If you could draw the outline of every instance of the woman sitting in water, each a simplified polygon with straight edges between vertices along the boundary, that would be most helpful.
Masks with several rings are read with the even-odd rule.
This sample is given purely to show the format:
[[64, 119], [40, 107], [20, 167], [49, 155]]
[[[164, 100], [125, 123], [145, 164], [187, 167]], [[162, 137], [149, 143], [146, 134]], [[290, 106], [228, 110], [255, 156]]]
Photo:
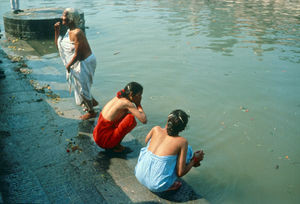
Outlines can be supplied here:
[[176, 181], [178, 177], [181, 177], [188, 173], [193, 166], [196, 167], [200, 166], [200, 161], [203, 159], [204, 155], [203, 151], [199, 151], [193, 154], [192, 150], [186, 139], [178, 135], [178, 133], [185, 129], [189, 117], [183, 110], [174, 110], [169, 114], [166, 126], [167, 127], [163, 128], [156, 126], [150, 131], [146, 137], [145, 142], [147, 146], [141, 149], [137, 164], [135, 168], [135, 175], [140, 182], [150, 190], [154, 192], [161, 192], [169, 190], [176, 190], [182, 185], [180, 181]]
[[121, 145], [120, 144], [123, 138], [136, 126], [136, 122], [135, 117], [143, 123], [145, 124], [148, 121], [141, 105], [141, 102], [143, 90], [142, 86], [136, 82], [132, 82], [127, 84], [124, 89], [118, 92], [116, 96], [107, 103], [100, 114], [97, 124], [93, 132], [94, 139], [97, 144], [101, 147], [107, 149], [111, 149], [116, 152], [121, 152], [126, 148]]

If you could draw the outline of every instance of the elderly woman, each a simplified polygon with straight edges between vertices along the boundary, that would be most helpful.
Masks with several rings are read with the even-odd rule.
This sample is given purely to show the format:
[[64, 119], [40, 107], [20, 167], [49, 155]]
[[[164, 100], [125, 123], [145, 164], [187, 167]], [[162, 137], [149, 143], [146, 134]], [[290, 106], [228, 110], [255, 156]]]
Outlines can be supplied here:
[[81, 105], [85, 106], [88, 113], [80, 117], [83, 121], [90, 118], [96, 117], [96, 113], [92, 107], [98, 105], [98, 102], [92, 97], [91, 92], [91, 86], [93, 81], [93, 77], [96, 67], [96, 59], [92, 52], [86, 37], [84, 33], [80, 28], [83, 23], [80, 17], [78, 10], [72, 8], [68, 8], [64, 10], [62, 17], [62, 24], [68, 27], [68, 29], [66, 33], [63, 37], [59, 35], [60, 33], [60, 27], [61, 25], [59, 21], [54, 25], [55, 31], [55, 43], [59, 51], [62, 60], [67, 70], [66, 74], [69, 85], [70, 91], [71, 91], [72, 78], [74, 82], [74, 91], [75, 101], [77, 105]]
[[196, 167], [200, 166], [200, 161], [203, 159], [204, 155], [203, 151], [198, 151], [193, 154], [192, 149], [188, 144], [186, 139], [178, 135], [182, 130], [184, 130], [188, 122], [188, 116], [183, 110], [174, 110], [169, 114], [166, 126], [164, 128], [157, 126], [153, 127], [146, 137], [145, 141], [147, 146], [141, 149], [136, 167], [135, 168], [135, 175], [139, 182], [153, 192], [161, 192], [169, 190], [177, 190], [182, 184], [177, 179], [178, 177], [182, 177], [190, 171], [192, 167]]

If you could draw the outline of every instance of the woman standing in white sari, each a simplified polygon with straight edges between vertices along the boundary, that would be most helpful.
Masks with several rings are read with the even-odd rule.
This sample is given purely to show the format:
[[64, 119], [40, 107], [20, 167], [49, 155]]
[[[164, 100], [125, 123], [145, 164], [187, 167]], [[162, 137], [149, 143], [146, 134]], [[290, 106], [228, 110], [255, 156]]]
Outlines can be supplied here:
[[88, 113], [80, 117], [83, 121], [90, 118], [96, 117], [96, 113], [93, 107], [99, 104], [92, 96], [91, 93], [91, 86], [93, 82], [93, 77], [96, 67], [96, 58], [92, 52], [84, 32], [79, 28], [82, 23], [78, 10], [72, 8], [68, 8], [64, 10], [62, 17], [62, 24], [68, 27], [66, 34], [62, 37], [59, 35], [60, 31], [60, 22], [58, 22], [54, 25], [55, 31], [55, 43], [59, 51], [62, 60], [66, 68], [67, 72], [66, 71], [67, 78], [70, 88], [71, 88], [72, 79], [74, 83], [74, 89], [75, 101], [77, 105], [84, 105]]

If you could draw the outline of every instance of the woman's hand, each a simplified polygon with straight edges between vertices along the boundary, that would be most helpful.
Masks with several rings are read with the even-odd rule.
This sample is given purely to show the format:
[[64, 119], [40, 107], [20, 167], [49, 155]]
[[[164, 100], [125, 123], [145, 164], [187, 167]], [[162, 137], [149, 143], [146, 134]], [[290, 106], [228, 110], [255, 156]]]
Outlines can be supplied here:
[[200, 166], [200, 160], [201, 162], [204, 158], [204, 154], [203, 150], [202, 150], [195, 152], [192, 159], [193, 159], [194, 163], [194, 165], [192, 166], [196, 167]]
[[55, 37], [54, 41], [57, 48], [58, 50], [58, 41], [60, 30], [60, 22], [58, 22], [54, 24], [55, 36]]
[[54, 24], [54, 26], [55, 32], [59, 32], [60, 30], [60, 22], [58, 22]]
[[135, 95], [133, 98], [132, 96], [132, 101], [136, 106], [138, 109], [141, 105], [141, 101], [142, 97], [140, 94]]
[[70, 72], [70, 66], [68, 65], [67, 64], [66, 68], [68, 72], [69, 74]]

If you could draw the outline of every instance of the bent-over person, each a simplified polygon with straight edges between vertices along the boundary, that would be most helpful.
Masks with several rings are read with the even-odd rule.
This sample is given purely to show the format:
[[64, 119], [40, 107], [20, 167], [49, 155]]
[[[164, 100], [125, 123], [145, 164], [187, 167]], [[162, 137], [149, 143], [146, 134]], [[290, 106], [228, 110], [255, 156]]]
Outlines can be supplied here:
[[91, 93], [91, 88], [93, 81], [93, 77], [96, 67], [96, 58], [92, 52], [86, 37], [84, 33], [80, 28], [83, 23], [78, 10], [72, 8], [68, 8], [64, 10], [62, 17], [62, 24], [67, 26], [68, 30], [64, 36], [60, 36], [60, 27], [61, 25], [59, 21], [54, 25], [55, 29], [55, 43], [59, 51], [62, 60], [66, 68], [66, 72], [67, 80], [69, 84], [69, 88], [71, 92], [71, 88], [72, 80], [74, 83], [74, 91], [75, 101], [77, 105], [81, 105], [85, 107], [88, 112], [84, 115], [80, 117], [83, 121], [90, 118], [96, 117], [96, 113], [93, 107], [99, 104], [92, 96]]
[[145, 124], [147, 121], [146, 115], [141, 105], [142, 94], [143, 92], [143, 87], [139, 83], [135, 82], [131, 82], [126, 85], [124, 89], [118, 92], [116, 96], [107, 103], [100, 114], [96, 127], [94, 128], [93, 135], [95, 141], [101, 148], [114, 150], [112, 151], [117, 152], [123, 152], [126, 148], [120, 144], [123, 139], [137, 124], [135, 117], [141, 122]]
[[135, 169], [135, 175], [139, 182], [148, 188], [151, 192], [161, 192], [171, 190], [177, 190], [183, 184], [179, 181], [177, 181], [178, 177], [182, 177], [190, 171], [192, 167], [196, 167], [200, 166], [200, 161], [203, 159], [204, 155], [203, 151], [198, 151], [193, 154], [192, 148], [188, 144], [187, 140], [183, 137], [179, 136], [179, 132], [185, 129], [188, 122], [188, 116], [183, 110], [174, 110], [169, 114], [166, 126], [164, 128], [157, 126], [153, 127], [146, 137], [144, 142], [148, 145], [141, 149]]

